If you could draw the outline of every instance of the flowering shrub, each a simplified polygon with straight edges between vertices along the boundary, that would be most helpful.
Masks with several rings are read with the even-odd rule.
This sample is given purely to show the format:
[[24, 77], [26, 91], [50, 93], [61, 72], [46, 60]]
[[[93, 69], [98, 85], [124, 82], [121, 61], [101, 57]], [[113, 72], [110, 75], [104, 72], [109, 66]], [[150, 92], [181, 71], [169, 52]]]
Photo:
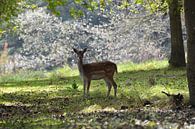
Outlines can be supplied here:
[[148, 15], [144, 13], [140, 14], [131, 14], [127, 15], [124, 13], [113, 13], [106, 15], [102, 13], [96, 13], [96, 15], [90, 15], [80, 19], [63, 21], [51, 14], [44, 8], [39, 8], [35, 10], [28, 10], [18, 16], [17, 21], [20, 25], [18, 33], [19, 38], [23, 41], [22, 46], [19, 51], [14, 53], [15, 65], [17, 68], [30, 69], [34, 69], [38, 70], [43, 69], [52, 69], [53, 67], [62, 66], [67, 63], [70, 65], [74, 64], [75, 56], [72, 52], [72, 47], [83, 48], [88, 47], [88, 51], [85, 56], [85, 62], [90, 62], [106, 60], [111, 60], [115, 62], [129, 61], [140, 62], [152, 59], [162, 59], [168, 57], [170, 49], [170, 39], [169, 26], [169, 21], [168, 17], [161, 14], [153, 15]]
[[27, 11], [23, 14], [19, 15], [18, 19], [17, 20], [20, 24], [20, 26], [19, 37], [24, 41], [22, 47], [20, 51], [21, 52], [17, 54], [18, 63], [19, 61], [22, 66], [20, 67], [25, 67], [29, 68], [38, 69], [48, 68], [59, 65], [63, 64], [65, 59], [67, 58], [67, 55], [70, 43], [68, 40], [66, 40], [68, 34], [66, 30], [70, 28], [61, 22], [58, 18], [48, 13], [43, 9], [39, 9], [34, 11], [30, 10]]

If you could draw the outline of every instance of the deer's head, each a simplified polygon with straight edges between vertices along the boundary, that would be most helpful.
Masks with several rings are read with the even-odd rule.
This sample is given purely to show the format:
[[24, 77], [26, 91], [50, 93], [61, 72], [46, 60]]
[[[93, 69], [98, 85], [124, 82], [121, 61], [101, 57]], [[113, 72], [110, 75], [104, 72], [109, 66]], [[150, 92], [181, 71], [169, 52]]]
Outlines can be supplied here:
[[74, 48], [73, 49], [73, 50], [77, 55], [80, 60], [82, 60], [85, 52], [87, 51], [87, 48], [83, 49], [83, 51], [78, 50]]

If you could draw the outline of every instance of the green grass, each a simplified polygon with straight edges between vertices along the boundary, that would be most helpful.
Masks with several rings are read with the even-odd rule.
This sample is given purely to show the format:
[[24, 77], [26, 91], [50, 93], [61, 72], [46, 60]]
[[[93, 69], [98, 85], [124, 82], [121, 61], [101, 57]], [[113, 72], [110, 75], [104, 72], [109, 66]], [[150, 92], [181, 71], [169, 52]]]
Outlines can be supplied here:
[[[63, 119], [56, 119], [55, 115], [62, 115], [70, 113], [99, 111], [103, 109], [110, 110], [118, 110], [124, 105], [128, 106], [130, 110], [136, 108], [143, 108], [143, 103], [146, 99], [153, 103], [152, 108], [170, 108], [170, 104], [167, 97], [160, 92], [163, 91], [176, 94], [181, 92], [184, 96], [186, 104], [188, 100], [188, 90], [186, 78], [186, 72], [184, 68], [174, 69], [169, 68], [167, 61], [150, 61], [145, 63], [140, 64], [128, 63], [118, 64], [118, 69], [119, 73], [115, 75], [115, 79], [118, 85], [118, 91], [117, 98], [113, 98], [113, 88], [112, 90], [110, 99], [106, 97], [107, 88], [102, 80], [96, 81], [92, 81], [90, 91], [90, 98], [83, 98], [83, 87], [77, 69], [70, 70], [72, 69], [66, 67], [50, 72], [21, 72], [17, 74], [11, 74], [0, 76], [0, 106], [2, 109], [3, 113], [0, 117], [0, 127], [15, 128], [19, 128], [23, 127], [28, 128], [58, 128], [63, 127]], [[74, 84], [79, 88], [72, 88]]]

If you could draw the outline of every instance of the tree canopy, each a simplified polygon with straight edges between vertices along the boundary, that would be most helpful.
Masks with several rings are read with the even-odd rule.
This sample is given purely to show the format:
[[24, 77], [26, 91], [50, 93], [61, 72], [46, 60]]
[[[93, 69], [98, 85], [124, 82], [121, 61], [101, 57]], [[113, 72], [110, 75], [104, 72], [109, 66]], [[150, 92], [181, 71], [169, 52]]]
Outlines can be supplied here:
[[[42, 1], [47, 2], [47, 8], [53, 12], [54, 14], [59, 15], [60, 13], [56, 8], [59, 6], [63, 6], [68, 4], [73, 3], [81, 7], [81, 8], [77, 8], [73, 7], [69, 9], [70, 14], [74, 17], [83, 16], [82, 8], [92, 11], [98, 10], [102, 10], [103, 12], [107, 6], [108, 5], [117, 5], [117, 8], [120, 9], [125, 9], [128, 11], [137, 11], [136, 5], [135, 7], [134, 4], [138, 5], [142, 5], [144, 8], [153, 12], [166, 9], [169, 2], [169, 0], [135, 0], [134, 2], [130, 2], [127, 0], [118, 1], [116, 0], [99, 0], [101, 1], [93, 0], [56, 0], [58, 1], [50, 0], [44, 0]], [[0, 24], [1, 22], [9, 20], [12, 16], [16, 16], [20, 10], [21, 9], [21, 5], [24, 5], [28, 3], [33, 3], [32, 0], [2, 0], [0, 4]]]
[[6, 21], [10, 19], [12, 16], [16, 16], [18, 14], [20, 2], [22, 2], [22, 0], [1, 0], [0, 5], [0, 22]]

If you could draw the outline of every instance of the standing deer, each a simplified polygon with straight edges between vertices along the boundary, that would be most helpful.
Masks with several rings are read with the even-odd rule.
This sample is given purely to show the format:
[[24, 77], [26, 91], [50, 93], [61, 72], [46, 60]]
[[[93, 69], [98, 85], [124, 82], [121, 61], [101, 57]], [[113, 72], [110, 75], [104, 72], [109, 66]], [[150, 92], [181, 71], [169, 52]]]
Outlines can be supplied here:
[[89, 92], [91, 80], [97, 80], [104, 79], [108, 88], [107, 97], [111, 94], [110, 93], [112, 86], [114, 87], [114, 95], [116, 98], [117, 90], [117, 85], [113, 78], [115, 71], [117, 74], [117, 65], [115, 63], [108, 61], [93, 63], [87, 64], [83, 64], [83, 58], [84, 54], [87, 50], [87, 48], [86, 48], [82, 51], [76, 50], [78, 49], [73, 48], [74, 52], [76, 53], [78, 57], [78, 61], [77, 63], [80, 75], [83, 81], [84, 91], [84, 96], [86, 96], [86, 89], [87, 91], [87, 95], [89, 95]]

